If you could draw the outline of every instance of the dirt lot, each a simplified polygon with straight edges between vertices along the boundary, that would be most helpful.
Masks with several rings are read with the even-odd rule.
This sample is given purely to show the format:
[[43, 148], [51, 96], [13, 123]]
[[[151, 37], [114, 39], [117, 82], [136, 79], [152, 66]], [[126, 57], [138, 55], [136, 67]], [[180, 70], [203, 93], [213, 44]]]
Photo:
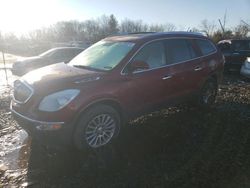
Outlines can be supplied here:
[[202, 111], [195, 108], [177, 107], [156, 112], [133, 121], [128, 127], [124, 128], [122, 134], [117, 142], [104, 150], [100, 150], [94, 153], [87, 152], [81, 153], [69, 150], [65, 151], [55, 151], [41, 146], [33, 142], [11, 117], [9, 110], [9, 97], [8, 89], [1, 93], [0, 108], [0, 187], [16, 186], [45, 187], [159, 187], [185, 188], [190, 187], [209, 187], [246, 188], [250, 187], [250, 82], [241, 80], [238, 75], [227, 75], [219, 90], [219, 94], [215, 108], [209, 111]]

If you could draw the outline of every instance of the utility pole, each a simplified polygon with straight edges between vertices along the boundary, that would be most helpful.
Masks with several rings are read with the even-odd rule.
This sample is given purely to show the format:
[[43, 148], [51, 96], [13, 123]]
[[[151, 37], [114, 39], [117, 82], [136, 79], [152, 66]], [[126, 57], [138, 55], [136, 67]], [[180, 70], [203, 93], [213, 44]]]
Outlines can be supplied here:
[[222, 24], [220, 19], [218, 19], [219, 22], [223, 33], [223, 37], [224, 37], [225, 31], [224, 26]]
[[4, 65], [4, 68], [6, 80], [7, 85], [9, 85], [8, 82], [7, 70], [6, 65], [4, 52], [2, 50], [2, 57]]
[[223, 25], [220, 19], [218, 19], [220, 26], [222, 30], [223, 38], [225, 37], [225, 29], [226, 25], [227, 13], [227, 9], [226, 9], [224, 14], [223, 23]]

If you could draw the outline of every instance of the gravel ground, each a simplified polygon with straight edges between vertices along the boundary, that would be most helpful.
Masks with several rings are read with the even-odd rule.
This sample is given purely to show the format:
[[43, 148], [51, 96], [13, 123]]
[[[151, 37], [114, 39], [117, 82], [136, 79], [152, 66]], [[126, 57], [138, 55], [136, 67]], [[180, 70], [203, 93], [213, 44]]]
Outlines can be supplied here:
[[109, 187], [179, 187], [184, 188], [207, 187], [250, 188], [250, 82], [241, 80], [238, 75], [226, 75], [220, 88], [215, 107], [208, 111], [202, 111], [195, 108], [175, 107], [150, 114], [139, 118], [130, 123], [123, 131], [116, 143], [102, 151], [81, 153], [70, 150], [57, 152], [34, 143], [30, 137], [19, 127], [11, 117], [9, 110], [9, 97], [8, 92], [2, 92], [0, 98], [0, 187]]

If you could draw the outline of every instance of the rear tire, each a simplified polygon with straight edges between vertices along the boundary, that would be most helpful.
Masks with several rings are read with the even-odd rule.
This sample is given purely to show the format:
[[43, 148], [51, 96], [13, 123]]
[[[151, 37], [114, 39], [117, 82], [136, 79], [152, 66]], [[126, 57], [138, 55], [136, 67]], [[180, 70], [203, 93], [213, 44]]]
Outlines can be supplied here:
[[82, 116], [77, 124], [73, 137], [74, 144], [77, 149], [80, 150], [84, 150], [95, 149], [100, 148], [112, 143], [114, 140], [116, 136], [118, 136], [120, 129], [121, 122], [119, 113], [112, 107], [107, 105], [99, 105], [92, 107], [85, 112], [84, 112]]
[[212, 107], [212, 106], [215, 102], [217, 94], [218, 86], [217, 82], [213, 79], [211, 78], [212, 79], [207, 80], [201, 89], [200, 92], [198, 100], [198, 105], [202, 108], [208, 108]]

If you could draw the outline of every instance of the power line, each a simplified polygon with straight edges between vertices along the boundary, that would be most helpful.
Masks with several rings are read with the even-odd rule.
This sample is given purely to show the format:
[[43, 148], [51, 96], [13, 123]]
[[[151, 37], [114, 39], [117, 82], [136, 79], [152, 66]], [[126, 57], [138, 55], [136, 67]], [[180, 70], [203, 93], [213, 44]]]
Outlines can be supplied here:
[[246, 22], [243, 20], [241, 20], [241, 22], [249, 27], [250, 27], [250, 25]]

